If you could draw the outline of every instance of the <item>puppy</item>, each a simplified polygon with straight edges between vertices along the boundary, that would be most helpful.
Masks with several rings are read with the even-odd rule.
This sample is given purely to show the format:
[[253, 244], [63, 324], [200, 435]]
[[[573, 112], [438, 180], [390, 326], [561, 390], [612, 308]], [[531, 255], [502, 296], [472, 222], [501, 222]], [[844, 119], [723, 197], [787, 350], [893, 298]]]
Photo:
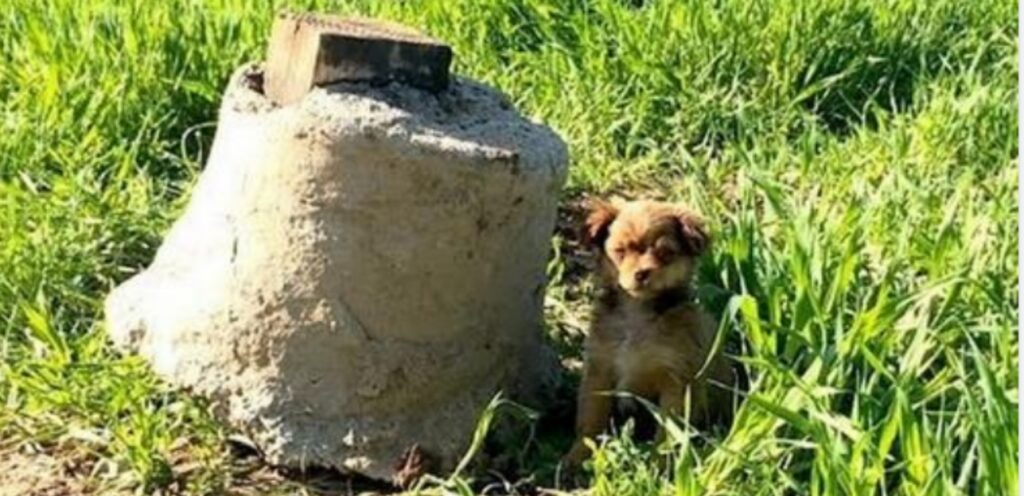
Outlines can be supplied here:
[[[724, 357], [712, 356], [703, 374], [698, 373], [707, 360], [717, 331], [717, 323], [695, 303], [690, 286], [697, 259], [709, 248], [710, 238], [702, 220], [681, 205], [651, 201], [615, 202], [594, 202], [585, 223], [584, 241], [598, 251], [601, 292], [593, 312], [592, 326], [585, 343], [585, 363], [578, 399], [575, 443], [563, 459], [568, 465], [578, 465], [591, 454], [582, 439], [596, 437], [607, 427], [613, 404], [612, 391], [626, 391], [653, 401], [666, 413], [679, 415], [683, 412], [688, 388], [691, 396], [691, 420], [703, 422], [727, 417], [731, 412], [731, 396], [721, 389], [709, 390], [708, 379], [730, 384], [736, 382], [732, 368]], [[664, 439], [664, 432], [659, 428], [658, 440]]]

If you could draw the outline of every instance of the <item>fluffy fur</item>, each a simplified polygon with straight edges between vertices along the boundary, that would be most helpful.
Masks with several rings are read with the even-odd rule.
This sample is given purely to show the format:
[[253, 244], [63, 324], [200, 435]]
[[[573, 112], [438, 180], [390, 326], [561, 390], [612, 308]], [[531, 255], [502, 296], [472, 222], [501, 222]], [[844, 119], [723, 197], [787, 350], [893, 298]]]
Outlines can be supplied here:
[[592, 203], [583, 236], [584, 240], [598, 252], [600, 270], [601, 293], [594, 307], [593, 324], [585, 344], [585, 365], [578, 398], [576, 441], [564, 460], [577, 465], [591, 454], [582, 439], [597, 437], [608, 425], [613, 404], [612, 391], [626, 391], [652, 400], [668, 413], [679, 414], [683, 412], [688, 389], [691, 399], [691, 419], [700, 422], [726, 418], [731, 412], [731, 398], [727, 391], [707, 386], [707, 379], [734, 385], [734, 372], [724, 357], [714, 356], [699, 378], [698, 373], [708, 358], [717, 328], [716, 322], [694, 302], [690, 286], [697, 259], [711, 244], [704, 221], [681, 205], [650, 201]]

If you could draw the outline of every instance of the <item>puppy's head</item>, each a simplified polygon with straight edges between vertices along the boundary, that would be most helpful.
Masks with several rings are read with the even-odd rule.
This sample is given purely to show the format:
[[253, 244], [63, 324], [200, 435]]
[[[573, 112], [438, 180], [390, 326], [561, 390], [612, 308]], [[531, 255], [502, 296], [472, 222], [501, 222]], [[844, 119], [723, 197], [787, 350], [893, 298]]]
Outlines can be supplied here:
[[679, 288], [688, 284], [699, 256], [706, 251], [711, 241], [702, 219], [681, 205], [656, 201], [608, 202], [599, 201], [592, 203], [585, 225], [584, 240], [599, 251], [603, 276], [610, 282], [616, 284], [629, 295], [641, 299], [647, 299], [669, 289]]

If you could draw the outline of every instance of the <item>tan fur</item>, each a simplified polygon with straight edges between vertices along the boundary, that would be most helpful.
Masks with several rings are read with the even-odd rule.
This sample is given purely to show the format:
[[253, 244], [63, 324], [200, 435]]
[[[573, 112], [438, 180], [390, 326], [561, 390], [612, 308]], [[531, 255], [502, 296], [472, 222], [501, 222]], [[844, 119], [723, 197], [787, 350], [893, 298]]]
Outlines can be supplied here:
[[708, 247], [710, 240], [703, 223], [698, 217], [680, 205], [648, 201], [595, 203], [587, 220], [584, 238], [599, 251], [603, 295], [594, 307], [593, 323], [585, 345], [585, 366], [578, 399], [576, 441], [564, 460], [577, 465], [590, 455], [582, 439], [596, 437], [607, 427], [613, 405], [612, 391], [625, 391], [654, 400], [665, 412], [678, 415], [683, 412], [688, 390], [691, 398], [691, 419], [699, 422], [729, 415], [731, 399], [726, 391], [708, 387], [708, 379], [732, 385], [735, 380], [732, 368], [722, 356], [714, 356], [701, 377], [697, 375], [711, 351], [717, 327], [714, 321], [690, 297], [689, 286], [696, 260]]

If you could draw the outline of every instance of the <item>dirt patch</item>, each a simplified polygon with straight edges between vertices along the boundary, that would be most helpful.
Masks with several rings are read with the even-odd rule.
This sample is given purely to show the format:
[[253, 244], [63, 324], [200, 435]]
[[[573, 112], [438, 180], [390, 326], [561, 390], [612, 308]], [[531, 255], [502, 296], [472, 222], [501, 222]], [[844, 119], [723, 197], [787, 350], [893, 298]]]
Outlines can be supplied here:
[[46, 453], [32, 452], [22, 449], [7, 449], [0, 451], [0, 496], [55, 496], [93, 494], [97, 489], [82, 473], [83, 467], [79, 460], [69, 457], [56, 458]]
[[[176, 476], [171, 483], [156, 490], [156, 494], [168, 496], [193, 494], [193, 491], [238, 496], [252, 496], [272, 494], [307, 494], [319, 496], [389, 494], [395, 492], [394, 488], [362, 478], [348, 476], [331, 470], [317, 469], [306, 471], [279, 470], [266, 465], [255, 456], [244, 454], [232, 454], [225, 459], [226, 463], [215, 468], [224, 478], [222, 483], [206, 485], [192, 479], [210, 474], [211, 467], [200, 467], [195, 463], [185, 459], [175, 460], [172, 470]], [[0, 496], [41, 496], [124, 495], [133, 494], [133, 488], [112, 486], [94, 473], [96, 459], [66, 451], [50, 452], [21, 448], [0, 449]]]

